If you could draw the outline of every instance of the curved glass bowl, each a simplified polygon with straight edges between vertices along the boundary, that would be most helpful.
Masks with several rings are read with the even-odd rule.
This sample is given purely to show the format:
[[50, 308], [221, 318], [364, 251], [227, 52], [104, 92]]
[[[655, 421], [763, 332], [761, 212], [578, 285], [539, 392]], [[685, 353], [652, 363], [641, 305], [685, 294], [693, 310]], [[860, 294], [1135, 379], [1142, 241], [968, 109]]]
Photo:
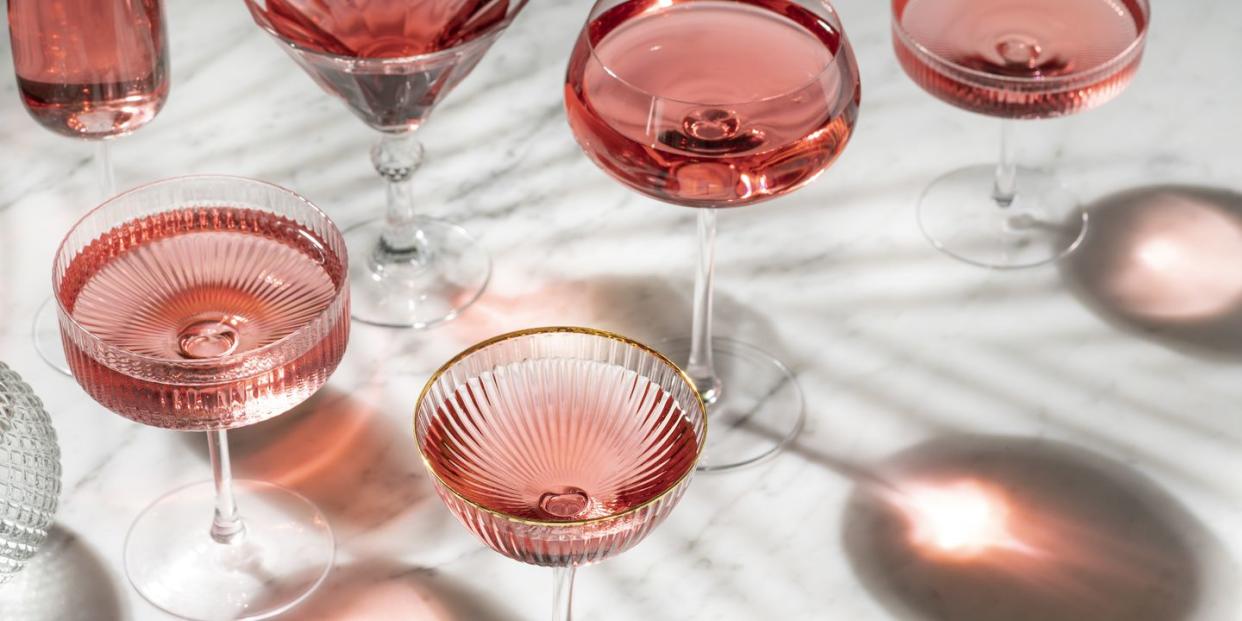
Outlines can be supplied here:
[[[345, 241], [328, 216], [299, 195], [269, 183], [235, 177], [199, 176], [160, 181], [129, 191], [101, 205], [81, 219], [63, 240], [54, 265], [53, 291], [59, 305], [62, 337], [74, 377], [95, 400], [118, 414], [147, 425], [182, 430], [223, 430], [253, 424], [283, 413], [310, 396], [328, 379], [343, 355], [349, 334], [349, 294]], [[224, 284], [231, 290], [249, 290], [246, 319], [282, 336], [263, 345], [233, 354], [194, 359], [152, 354], [148, 349], [152, 340], [178, 332], [179, 326], [164, 324], [189, 321], [194, 312], [244, 314], [235, 303], [224, 309], [211, 308], [212, 301], [194, 301], [193, 287], [208, 288]], [[154, 244], [141, 244], [155, 236], [174, 238], [177, 233], [217, 228], [211, 208], [245, 209], [245, 214], [226, 226], [248, 231], [260, 227], [283, 227], [303, 247], [294, 249], [272, 244], [255, 256], [253, 248], [239, 243], [200, 257], [187, 248], [184, 256], [150, 251]], [[145, 269], [134, 269], [126, 286], [95, 296], [89, 309], [79, 305], [90, 263], [104, 261], [110, 254], [128, 251], [150, 254]], [[331, 282], [326, 296], [321, 287], [314, 297], [291, 284], [305, 262], [302, 255], [315, 252]], [[134, 320], [122, 330], [106, 319], [119, 308]]]
[[576, 566], [600, 561], [634, 546], [665, 518], [686, 491], [706, 438], [705, 407], [691, 381], [673, 363], [652, 349], [618, 335], [578, 328], [542, 328], [498, 336], [460, 354], [431, 377], [419, 401], [415, 419], [415, 434], [426, 465], [443, 500], [462, 523], [497, 552], [524, 563], [554, 567]]
[[0, 362], [0, 583], [4, 583], [23, 568], [47, 537], [58, 503], [61, 470], [55, 432], [41, 401], [13, 370]]
[[[924, 90], [953, 106], [982, 114], [1007, 118], [1048, 118], [1072, 114], [1106, 103], [1121, 93], [1137, 72], [1145, 47], [1150, 19], [1149, 0], [1135, 0], [1134, 7], [1141, 12], [1141, 28], [1135, 40], [1113, 58], [1075, 72], [1052, 76], [1009, 76], [986, 72], [956, 62], [939, 54], [918, 42], [900, 23], [909, 0], [892, 0], [892, 28], [894, 49], [905, 72]], [[1050, 96], [1061, 92], [1065, 97]]]

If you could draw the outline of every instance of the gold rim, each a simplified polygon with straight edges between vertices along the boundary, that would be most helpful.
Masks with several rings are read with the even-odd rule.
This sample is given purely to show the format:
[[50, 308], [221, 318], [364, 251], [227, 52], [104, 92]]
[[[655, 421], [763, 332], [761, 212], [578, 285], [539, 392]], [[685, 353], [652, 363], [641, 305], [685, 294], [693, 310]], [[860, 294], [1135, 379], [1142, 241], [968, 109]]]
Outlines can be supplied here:
[[[681, 488], [695, 472], [706, 445], [708, 419], [706, 405], [692, 380], [682, 368], [656, 349], [616, 333], [590, 328], [562, 326], [523, 329], [499, 335], [480, 342], [458, 354], [435, 371], [425, 385], [419, 396], [414, 414], [414, 438], [424, 465], [439, 486], [460, 501], [481, 511], [508, 521], [525, 525], [545, 527], [573, 527], [597, 524], [618, 520], [647, 508], [663, 500]], [[558, 333], [594, 336], [624, 343], [652, 355], [658, 360], [674, 370], [690, 389], [699, 407], [702, 433], [694, 462], [681, 477], [661, 493], [642, 503], [620, 513], [586, 520], [568, 521], [540, 521], [513, 515], [484, 506], [464, 496], [441, 478], [432, 465], [422, 444], [419, 440], [419, 410], [431, 389], [446, 372], [468, 356], [498, 343], [530, 335]]]

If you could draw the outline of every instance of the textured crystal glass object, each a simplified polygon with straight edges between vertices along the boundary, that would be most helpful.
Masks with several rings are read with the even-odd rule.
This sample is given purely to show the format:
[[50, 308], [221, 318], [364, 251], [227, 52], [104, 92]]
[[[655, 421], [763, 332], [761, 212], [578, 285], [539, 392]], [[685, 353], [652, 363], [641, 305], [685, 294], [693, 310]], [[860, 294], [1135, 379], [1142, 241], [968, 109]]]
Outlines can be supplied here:
[[60, 488], [60, 474], [59, 451], [50, 419], [41, 402], [15, 372], [0, 362], [0, 584], [21, 570], [27, 560], [31, 558], [46, 538], [56, 510]]
[[441, 498], [466, 527], [499, 553], [524, 563], [557, 568], [556, 619], [568, 619], [574, 567], [604, 560], [637, 544], [668, 515], [685, 491], [702, 450], [706, 434], [705, 407], [692, 381], [668, 359], [641, 344], [617, 335], [577, 328], [543, 328], [504, 335], [475, 346], [452, 360], [432, 377], [419, 400], [415, 422], [417, 442]]

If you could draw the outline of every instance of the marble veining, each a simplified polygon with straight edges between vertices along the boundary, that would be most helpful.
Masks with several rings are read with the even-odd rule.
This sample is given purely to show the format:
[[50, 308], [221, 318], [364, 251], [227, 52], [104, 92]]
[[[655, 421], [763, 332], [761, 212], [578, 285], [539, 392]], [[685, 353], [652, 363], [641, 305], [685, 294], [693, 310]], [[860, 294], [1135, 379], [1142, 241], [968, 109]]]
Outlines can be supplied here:
[[[1132, 594], [1144, 611], [1119, 618], [1054, 582], [1031, 585], [1063, 600], [1062, 617], [1139, 621], [1234, 621], [1242, 614], [1237, 592], [1242, 549], [1242, 435], [1239, 328], [1242, 294], [1222, 300], [1213, 318], [1142, 314], [1109, 289], [1108, 264], [1074, 263], [1016, 273], [993, 273], [960, 265], [934, 252], [917, 230], [913, 205], [924, 185], [948, 168], [993, 158], [997, 124], [938, 103], [904, 78], [889, 47], [888, 2], [837, 1], [862, 69], [863, 105], [857, 135], [837, 165], [805, 190], [766, 205], [722, 214], [718, 274], [718, 331], [774, 350], [795, 369], [808, 399], [809, 425], [792, 450], [772, 462], [732, 476], [701, 477], [663, 528], [626, 555], [579, 573], [576, 614], [595, 620], [935, 619], [979, 594], [970, 578], [913, 565], [892, 548], [902, 533], [867, 503], [868, 485], [922, 463], [955, 468], [1014, 455], [994, 472], [1016, 497], [1056, 506], [1065, 499], [1118, 498], [1134, 518], [1127, 524], [1113, 503], [1098, 510], [1076, 552], [1102, 564], [1116, 545], [1167, 560], [1162, 590]], [[695, 214], [641, 198], [609, 179], [581, 154], [565, 124], [561, 101], [565, 60], [590, 3], [583, 0], [537, 0], [420, 132], [429, 156], [415, 183], [425, 214], [451, 219], [473, 231], [494, 254], [495, 276], [483, 299], [459, 320], [430, 332], [393, 332], [357, 326], [345, 362], [323, 393], [289, 415], [233, 435], [238, 472], [297, 488], [323, 507], [339, 536], [339, 564], [320, 594], [285, 618], [314, 620], [527, 621], [547, 617], [551, 586], [548, 572], [511, 562], [487, 550], [455, 522], [434, 496], [410, 436], [412, 406], [428, 374], [461, 348], [504, 330], [547, 324], [589, 324], [653, 341], [688, 332]], [[8, 621], [165, 620], [128, 587], [120, 565], [125, 532], [139, 511], [162, 493], [210, 475], [203, 437], [139, 427], [103, 410], [39, 360], [29, 341], [30, 320], [49, 290], [50, 259], [64, 231], [97, 200], [91, 146], [46, 133], [24, 114], [11, 79], [0, 79], [0, 354], [43, 397], [61, 436], [65, 491], [53, 541], [20, 592], [0, 592], [0, 617]], [[114, 144], [120, 186], [189, 173], [229, 173], [263, 178], [304, 193], [344, 225], [380, 210], [384, 191], [367, 157], [375, 137], [337, 102], [325, 96], [251, 21], [241, 1], [168, 0], [173, 82], [169, 105], [149, 127]], [[1094, 203], [1124, 191], [1171, 183], [1223, 191], [1209, 209], [1242, 229], [1237, 71], [1235, 50], [1242, 5], [1230, 0], [1156, 3], [1148, 54], [1133, 86], [1116, 102], [1079, 116], [1021, 126], [1023, 157], [1060, 168], [1083, 199]], [[1093, 242], [1125, 258], [1127, 217]], [[1193, 282], [1225, 272], [1200, 253]], [[0, 46], [0, 68], [11, 66], [7, 35]]]

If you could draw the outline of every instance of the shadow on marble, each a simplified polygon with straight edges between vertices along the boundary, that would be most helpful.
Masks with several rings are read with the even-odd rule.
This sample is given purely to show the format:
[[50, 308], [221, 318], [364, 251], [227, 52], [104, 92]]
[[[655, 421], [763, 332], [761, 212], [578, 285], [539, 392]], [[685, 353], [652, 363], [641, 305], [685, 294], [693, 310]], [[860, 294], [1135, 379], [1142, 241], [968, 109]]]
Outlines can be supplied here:
[[1089, 207], [1091, 222], [1084, 244], [1059, 266], [1063, 277], [1073, 293], [1100, 316], [1119, 327], [1188, 354], [1212, 358], [1242, 359], [1242, 272], [1237, 266], [1242, 264], [1242, 194], [1221, 188], [1168, 185], [1138, 188], [1106, 197]]
[[[533, 289], [509, 297], [489, 292], [465, 314], [446, 328], [465, 341], [476, 342], [519, 327], [562, 325], [579, 325], [612, 331], [658, 348], [661, 341], [688, 338], [691, 334], [693, 283], [656, 276], [600, 275], [586, 279], [544, 283]], [[802, 361], [785, 348], [765, 309], [753, 308], [731, 297], [726, 288], [717, 290], [714, 305], [713, 329], [716, 335], [757, 344], [796, 370]]]
[[[317, 505], [327, 517], [340, 541], [370, 531], [433, 499], [434, 492], [426, 478], [413, 443], [411, 430], [400, 426], [369, 405], [330, 385], [290, 412], [260, 424], [229, 432], [230, 450], [236, 477], [272, 482], [300, 492]], [[207, 461], [206, 447], [201, 434], [185, 434], [185, 441]]]
[[461, 584], [431, 569], [409, 566], [387, 560], [369, 560], [336, 567], [322, 586], [311, 598], [281, 617], [293, 621], [470, 621], [516, 621], [518, 617], [495, 603], [483, 592]]
[[94, 549], [76, 534], [58, 525], [54, 525], [42, 549], [13, 580], [0, 586], [0, 617], [6, 621], [85, 621], [118, 620], [124, 618], [119, 587], [114, 581], [105, 563]]
[[865, 587], [901, 621], [1190, 621], [1195, 615], [1215, 564], [1209, 562], [1206, 551], [1220, 549], [1197, 519], [1153, 482], [1124, 465], [1070, 445], [1035, 439], [976, 436], [947, 436], [904, 451], [862, 479], [846, 508], [842, 537], [847, 555]]

